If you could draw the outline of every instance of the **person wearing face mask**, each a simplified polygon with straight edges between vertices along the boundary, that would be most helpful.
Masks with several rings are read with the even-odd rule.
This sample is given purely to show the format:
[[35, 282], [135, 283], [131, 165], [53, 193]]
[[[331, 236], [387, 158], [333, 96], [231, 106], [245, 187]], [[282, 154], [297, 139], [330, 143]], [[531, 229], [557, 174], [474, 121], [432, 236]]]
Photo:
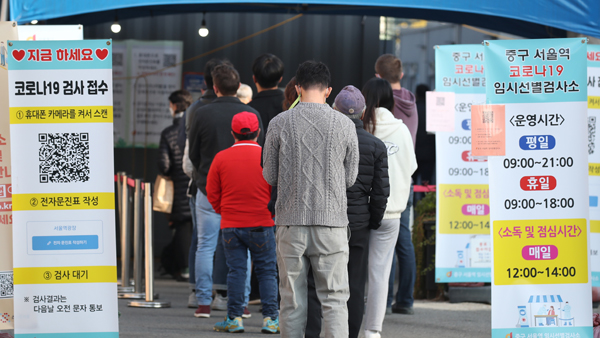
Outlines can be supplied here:
[[182, 160], [184, 151], [177, 142], [179, 125], [183, 123], [182, 119], [184, 112], [192, 102], [191, 94], [185, 90], [178, 90], [169, 95], [169, 105], [170, 113], [173, 118], [173, 124], [162, 131], [159, 146], [158, 170], [161, 175], [169, 177], [174, 182], [174, 197], [172, 211], [169, 215], [169, 226], [173, 231], [173, 237], [170, 243], [166, 246], [161, 255], [161, 263], [166, 272], [179, 281], [185, 281], [181, 271], [188, 267], [188, 260], [192, 229], [192, 222], [190, 206], [186, 192], [190, 179], [184, 172], [182, 168]]

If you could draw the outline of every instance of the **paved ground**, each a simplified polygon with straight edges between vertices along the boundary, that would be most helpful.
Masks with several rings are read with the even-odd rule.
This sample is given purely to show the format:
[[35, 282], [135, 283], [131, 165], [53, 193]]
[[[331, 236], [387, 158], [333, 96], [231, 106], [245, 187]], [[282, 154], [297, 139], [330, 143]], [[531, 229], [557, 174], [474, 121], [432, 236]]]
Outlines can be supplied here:
[[[225, 312], [212, 312], [213, 317], [208, 319], [193, 318], [193, 309], [187, 309], [188, 284], [167, 280], [156, 280], [155, 285], [156, 290], [160, 295], [160, 300], [172, 302], [172, 307], [167, 309], [154, 309], [132, 308], [127, 306], [128, 300], [119, 300], [119, 308], [122, 315], [120, 319], [120, 337], [124, 338], [145, 337], [143, 338], [164, 337], [192, 338], [203, 337], [224, 337], [229, 334], [213, 332], [212, 328], [214, 324], [225, 316]], [[411, 316], [393, 314], [386, 316], [382, 337], [415, 338], [426, 337], [463, 338], [490, 337], [490, 305], [472, 303], [452, 304], [445, 302], [438, 302], [418, 301], [415, 305], [415, 315]], [[250, 306], [250, 310], [253, 314], [252, 318], [244, 320], [246, 332], [235, 337], [266, 336], [260, 333], [262, 318], [258, 310], [259, 306]]]

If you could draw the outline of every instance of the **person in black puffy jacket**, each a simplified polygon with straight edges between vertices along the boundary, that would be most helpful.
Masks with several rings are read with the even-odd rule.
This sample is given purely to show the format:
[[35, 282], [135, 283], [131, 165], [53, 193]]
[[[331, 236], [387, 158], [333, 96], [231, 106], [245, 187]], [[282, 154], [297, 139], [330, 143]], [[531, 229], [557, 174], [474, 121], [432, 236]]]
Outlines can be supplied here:
[[177, 280], [182, 281], [186, 280], [182, 275], [182, 271], [188, 267], [189, 248], [191, 243], [192, 223], [191, 212], [188, 198], [186, 193], [190, 179], [183, 171], [182, 164], [184, 150], [177, 141], [179, 133], [180, 124], [183, 123], [183, 114], [193, 101], [190, 93], [184, 90], [179, 90], [172, 93], [169, 98], [170, 111], [173, 117], [173, 124], [162, 131], [160, 140], [158, 165], [159, 173], [170, 178], [174, 184], [174, 197], [172, 210], [169, 216], [169, 225], [173, 232], [172, 241], [166, 246], [161, 255], [161, 261], [163, 268]]
[[[336, 97], [333, 108], [346, 115], [355, 123], [359, 145], [359, 171], [355, 184], [347, 190], [348, 217], [350, 230], [348, 271], [349, 277], [350, 297], [347, 303], [348, 312], [349, 338], [358, 338], [364, 312], [364, 303], [365, 285], [367, 277], [368, 248], [370, 230], [379, 228], [385, 211], [390, 190], [389, 186], [387, 149], [382, 141], [365, 130], [361, 119], [366, 108], [365, 99], [359, 90], [353, 86], [346, 86]], [[314, 280], [309, 271], [308, 292], [308, 317], [305, 338], [316, 338], [320, 336], [321, 326], [321, 306], [316, 294]]]

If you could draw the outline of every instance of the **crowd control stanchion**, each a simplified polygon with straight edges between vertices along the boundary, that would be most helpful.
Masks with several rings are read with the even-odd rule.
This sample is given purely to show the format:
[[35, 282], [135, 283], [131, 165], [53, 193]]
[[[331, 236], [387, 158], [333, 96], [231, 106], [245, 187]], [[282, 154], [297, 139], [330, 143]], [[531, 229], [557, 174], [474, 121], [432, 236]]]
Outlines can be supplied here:
[[130, 248], [131, 250], [130, 242], [131, 230], [130, 221], [131, 205], [129, 193], [128, 176], [122, 176], [121, 179], [122, 190], [121, 205], [122, 207], [120, 225], [121, 223], [121, 285], [118, 289], [118, 293], [127, 293], [135, 291], [132, 285], [131, 287], [130, 274]]
[[[118, 216], [117, 221], [119, 228], [118, 228], [121, 233], [122, 226], [121, 221], [122, 223], [122, 211], [123, 207], [122, 198], [122, 179], [121, 177], [126, 175], [126, 173], [124, 172], [118, 172], [115, 176], [116, 187], [117, 195], [116, 193], [117, 201], [117, 208]], [[119, 287], [122, 285], [120, 279], [119, 278], [117, 284]]]
[[142, 224], [143, 214], [144, 212], [142, 208], [143, 204], [142, 181], [141, 179], [135, 179], [134, 187], [133, 210], [133, 216], [134, 232], [133, 236], [134, 254], [133, 264], [134, 292], [129, 292], [119, 293], [117, 297], [128, 299], [144, 299], [145, 297], [142, 280], [143, 276], [143, 268], [142, 264], [143, 258], [141, 238]]
[[145, 234], [145, 276], [146, 294], [145, 301], [135, 301], [129, 302], [128, 306], [133, 307], [158, 308], [166, 308], [171, 306], [170, 302], [162, 302], [154, 300], [154, 291], [153, 248], [152, 238], [153, 238], [152, 202], [151, 191], [151, 183], [144, 183], [144, 212]]

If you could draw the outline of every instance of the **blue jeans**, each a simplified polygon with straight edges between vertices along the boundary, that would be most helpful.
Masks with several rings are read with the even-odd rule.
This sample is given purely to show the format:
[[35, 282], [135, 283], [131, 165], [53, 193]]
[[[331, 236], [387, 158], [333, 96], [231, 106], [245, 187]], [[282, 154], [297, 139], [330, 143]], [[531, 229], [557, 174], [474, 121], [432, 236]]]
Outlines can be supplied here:
[[189, 280], [192, 285], [193, 289], [195, 289], [195, 267], [196, 255], [198, 244], [197, 228], [196, 211], [196, 196], [190, 196], [189, 201], [192, 218], [192, 223], [193, 229], [190, 247], [188, 264], [189, 266]]
[[274, 233], [271, 228], [259, 227], [249, 228], [222, 228], [222, 237], [229, 270], [227, 279], [228, 291], [228, 314], [230, 318], [241, 317], [246, 303], [246, 291], [244, 285], [249, 277], [248, 260], [248, 251], [250, 251], [259, 283], [263, 317], [277, 318], [277, 286], [276, 253]]
[[199, 305], [210, 305], [212, 300], [213, 278], [213, 264], [225, 264], [225, 262], [214, 261], [215, 251], [217, 246], [221, 216], [215, 212], [207, 198], [199, 189], [196, 196], [197, 237], [198, 239], [195, 263], [196, 291], [196, 295]]
[[396, 253], [392, 266], [392, 270], [390, 274], [387, 306], [390, 307], [393, 300], [394, 282], [396, 266], [399, 268], [399, 283], [398, 290], [396, 294], [396, 307], [405, 308], [412, 308], [414, 301], [413, 295], [416, 276], [416, 261], [410, 228], [410, 215], [413, 202], [413, 188], [412, 184], [406, 209], [402, 212], [400, 220], [400, 229], [395, 249]]
[[[196, 218], [197, 248], [194, 261], [195, 265], [194, 274], [196, 295], [199, 305], [210, 305], [212, 301], [213, 279], [213, 270], [219, 274], [215, 279], [220, 283], [225, 284], [227, 279], [226, 259], [224, 255], [215, 254], [220, 238], [220, 226], [221, 216], [215, 212], [207, 198], [199, 189], [196, 195]], [[246, 283], [246, 303], [249, 296], [250, 288], [250, 276], [248, 276]], [[250, 259], [248, 258], [247, 266], [250, 267]], [[215, 265], [218, 269], [213, 269]]]

